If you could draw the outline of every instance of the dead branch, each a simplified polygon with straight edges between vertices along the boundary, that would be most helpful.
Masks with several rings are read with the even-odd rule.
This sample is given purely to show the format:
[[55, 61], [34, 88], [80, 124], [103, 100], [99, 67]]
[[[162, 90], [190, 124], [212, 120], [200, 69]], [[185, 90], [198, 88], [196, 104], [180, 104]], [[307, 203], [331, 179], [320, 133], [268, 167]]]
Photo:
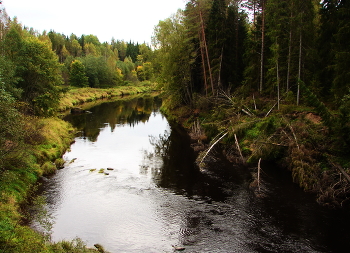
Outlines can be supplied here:
[[288, 126], [290, 129], [292, 133], [295, 140], [296, 146], [297, 144], [297, 148], [300, 149], [296, 136], [294, 131], [291, 125], [289, 123]]
[[239, 152], [241, 159], [244, 164], [244, 161], [245, 163], [244, 158], [241, 151], [238, 140], [236, 134], [234, 134], [235, 139], [235, 143]]
[[260, 193], [260, 175], [261, 167], [260, 166], [261, 162], [261, 158], [259, 158], [258, 165], [257, 182], [258, 180], [257, 184], [258, 182], [258, 190]]
[[342, 167], [332, 162], [331, 163], [332, 165], [341, 172], [348, 182], [350, 183], [350, 177], [345, 171]]
[[241, 110], [249, 116], [255, 116], [246, 110], [242, 108]]
[[277, 143], [267, 142], [259, 141], [256, 143], [268, 144], [277, 146], [288, 147], [288, 145], [285, 145]]
[[206, 153], [203, 157], [200, 163], [202, 163], [205, 158], [209, 153], [214, 146], [223, 138], [229, 133], [227, 132], [224, 134], [209, 147]]
[[256, 111], [257, 109], [254, 93], [253, 95], [254, 107]]

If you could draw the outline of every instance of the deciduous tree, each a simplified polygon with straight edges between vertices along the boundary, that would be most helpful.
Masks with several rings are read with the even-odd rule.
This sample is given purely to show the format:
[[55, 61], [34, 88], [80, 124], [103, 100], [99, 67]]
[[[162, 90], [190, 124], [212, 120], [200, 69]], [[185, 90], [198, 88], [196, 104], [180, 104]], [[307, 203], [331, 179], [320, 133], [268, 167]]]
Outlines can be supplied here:
[[82, 63], [82, 62], [78, 60], [75, 60], [71, 63], [70, 68], [70, 84], [74, 86], [81, 87], [87, 87], [88, 85], [88, 77], [86, 76], [86, 72], [85, 67]]

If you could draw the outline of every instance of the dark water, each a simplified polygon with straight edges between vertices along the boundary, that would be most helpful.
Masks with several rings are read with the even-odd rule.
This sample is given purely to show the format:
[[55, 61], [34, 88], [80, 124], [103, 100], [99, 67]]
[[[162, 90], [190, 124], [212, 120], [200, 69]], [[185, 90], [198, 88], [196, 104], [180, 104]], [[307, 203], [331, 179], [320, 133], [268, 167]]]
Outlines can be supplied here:
[[53, 176], [46, 179], [43, 185], [53, 219], [52, 240], [57, 241], [65, 239], [69, 240], [79, 237], [90, 246], [100, 242], [109, 252], [173, 252], [172, 245], [180, 245], [186, 248], [184, 252], [349, 252], [350, 240], [350, 213], [346, 210], [339, 211], [326, 209], [317, 205], [313, 196], [303, 193], [297, 186], [290, 182], [290, 175], [269, 164], [262, 164], [265, 197], [257, 198], [248, 188], [251, 179], [249, 170], [229, 164], [217, 154], [218, 160], [212, 163], [208, 170], [200, 171], [194, 164], [194, 155], [190, 148], [190, 141], [182, 129], [166, 120], [158, 110], [161, 101], [153, 96], [106, 103], [90, 109], [92, 113], [67, 117], [81, 132], [68, 152], [64, 156], [67, 165]]

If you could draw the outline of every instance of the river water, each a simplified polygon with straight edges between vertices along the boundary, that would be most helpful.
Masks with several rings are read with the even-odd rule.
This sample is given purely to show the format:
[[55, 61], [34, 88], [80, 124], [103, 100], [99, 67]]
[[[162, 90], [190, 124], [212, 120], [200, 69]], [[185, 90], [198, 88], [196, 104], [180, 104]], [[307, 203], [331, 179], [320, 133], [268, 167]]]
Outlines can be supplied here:
[[182, 246], [186, 248], [184, 252], [348, 252], [350, 244], [350, 227], [349, 210], [331, 210], [321, 207], [315, 203], [314, 197], [303, 192], [292, 182], [288, 172], [282, 171], [273, 165], [263, 164], [264, 197], [256, 197], [249, 188], [251, 178], [248, 169], [230, 164], [219, 158], [204, 172], [195, 167], [193, 152], [190, 147], [190, 141], [184, 131], [175, 124], [170, 124], [159, 111], [161, 100], [156, 97], [148, 96], [103, 103], [89, 109], [91, 113], [76, 115], [70, 115], [65, 118], [81, 131], [64, 157], [66, 162], [65, 167], [50, 177], [44, 178], [42, 188], [53, 223], [52, 234], [52, 241], [71, 240], [79, 236], [89, 247], [96, 243], [102, 244], [109, 252], [143, 253], [162, 252], [174, 252], [172, 245]]

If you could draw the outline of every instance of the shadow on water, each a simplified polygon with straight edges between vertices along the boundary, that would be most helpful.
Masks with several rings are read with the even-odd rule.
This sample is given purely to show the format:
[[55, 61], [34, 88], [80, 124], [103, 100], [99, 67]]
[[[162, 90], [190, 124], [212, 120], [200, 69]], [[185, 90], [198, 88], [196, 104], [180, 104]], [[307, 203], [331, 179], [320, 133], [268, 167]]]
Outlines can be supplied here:
[[252, 209], [256, 222], [252, 228], [252, 234], [258, 235], [257, 239], [251, 244], [252, 248], [258, 252], [345, 252], [344, 249], [350, 247], [350, 235], [349, 230], [350, 224], [349, 213], [350, 209], [336, 210], [331, 210], [315, 203], [315, 195], [303, 192], [296, 184], [291, 183], [291, 172], [279, 169], [275, 164], [265, 163], [263, 177], [264, 179], [265, 197], [255, 200], [260, 209]]
[[[268, 163], [262, 163], [264, 197], [256, 197], [249, 188], [251, 180], [250, 169], [229, 163], [219, 149], [215, 150], [215, 161], [210, 162], [206, 170], [202, 172], [195, 164], [195, 155], [190, 146], [190, 140], [183, 128], [173, 123], [169, 124], [158, 110], [162, 100], [156, 97], [143, 97], [122, 101], [108, 102], [87, 110], [92, 113], [79, 115], [69, 115], [65, 118], [81, 131], [71, 149], [64, 157], [67, 162], [65, 168], [46, 180], [43, 185], [49, 208], [54, 218], [53, 240], [72, 239], [79, 236], [90, 245], [99, 242], [112, 252], [172, 252], [172, 245], [185, 245], [185, 252], [341, 252], [350, 246], [350, 220], [348, 210], [329, 210], [318, 205], [312, 195], [305, 193], [292, 183], [290, 173]], [[106, 174], [98, 173], [99, 168], [114, 168]]]

